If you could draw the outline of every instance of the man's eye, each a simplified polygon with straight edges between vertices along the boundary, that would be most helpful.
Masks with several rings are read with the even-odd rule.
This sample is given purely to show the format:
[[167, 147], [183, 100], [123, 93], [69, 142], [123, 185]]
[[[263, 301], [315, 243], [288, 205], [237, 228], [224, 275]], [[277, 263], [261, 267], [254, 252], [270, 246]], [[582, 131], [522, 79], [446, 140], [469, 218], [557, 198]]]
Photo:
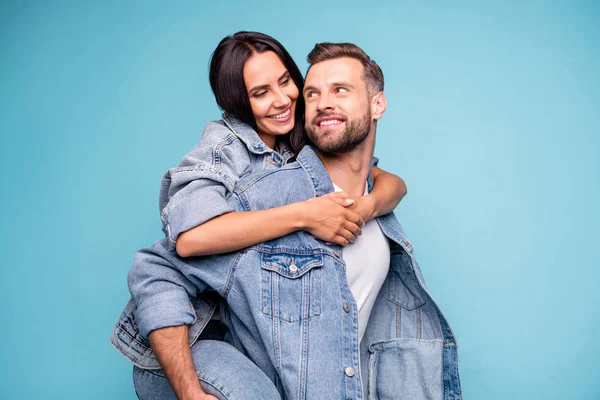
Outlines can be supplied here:
[[346, 93], [349, 91], [346, 88], [340, 87], [336, 89], [336, 93]]
[[307, 92], [306, 94], [306, 98], [313, 98], [318, 96], [319, 95], [315, 92], [310, 91], [312, 92]]

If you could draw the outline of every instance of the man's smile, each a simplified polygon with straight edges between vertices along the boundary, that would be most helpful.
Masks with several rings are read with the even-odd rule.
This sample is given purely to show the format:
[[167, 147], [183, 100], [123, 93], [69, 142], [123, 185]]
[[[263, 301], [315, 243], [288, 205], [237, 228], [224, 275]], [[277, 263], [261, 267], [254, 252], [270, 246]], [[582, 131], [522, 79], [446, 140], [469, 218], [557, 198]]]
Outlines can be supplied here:
[[316, 126], [321, 127], [326, 127], [339, 125], [345, 122], [344, 118], [343, 118], [339, 116], [328, 116], [326, 117], [318, 118], [316, 121]]

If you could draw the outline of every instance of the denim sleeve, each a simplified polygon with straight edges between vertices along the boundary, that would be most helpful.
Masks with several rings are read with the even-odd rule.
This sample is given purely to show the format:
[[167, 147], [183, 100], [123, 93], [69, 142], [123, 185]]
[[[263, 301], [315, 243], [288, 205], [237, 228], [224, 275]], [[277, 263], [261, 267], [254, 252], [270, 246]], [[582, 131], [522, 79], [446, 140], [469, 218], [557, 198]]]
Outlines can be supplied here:
[[179, 267], [176, 258], [165, 239], [148, 248], [136, 252], [133, 263], [128, 275], [128, 284], [131, 295], [137, 306], [135, 320], [140, 330], [142, 337], [146, 339], [149, 333], [154, 330], [170, 326], [191, 325], [196, 321], [196, 315], [189, 299], [206, 288], [205, 284], [191, 276], [186, 277]]
[[[150, 247], [136, 252], [133, 263], [128, 275], [128, 284], [131, 295], [137, 306], [135, 317], [141, 336], [146, 339], [153, 330], [171, 326], [191, 325], [196, 322], [196, 314], [190, 300], [205, 291], [209, 285], [221, 295], [231, 278], [234, 261], [237, 257], [235, 252], [217, 256], [182, 258], [171, 248], [166, 238], [157, 242]], [[228, 207], [236, 211], [245, 211], [242, 203], [234, 193], [228, 200]]]
[[174, 247], [179, 234], [197, 226], [217, 216], [233, 211], [227, 201], [238, 179], [250, 166], [249, 156], [245, 147], [235, 135], [225, 127], [214, 123], [208, 125], [204, 132], [198, 145], [191, 150], [183, 159], [178, 167], [169, 170], [163, 177], [159, 201], [163, 230], [167, 236], [170, 245]]

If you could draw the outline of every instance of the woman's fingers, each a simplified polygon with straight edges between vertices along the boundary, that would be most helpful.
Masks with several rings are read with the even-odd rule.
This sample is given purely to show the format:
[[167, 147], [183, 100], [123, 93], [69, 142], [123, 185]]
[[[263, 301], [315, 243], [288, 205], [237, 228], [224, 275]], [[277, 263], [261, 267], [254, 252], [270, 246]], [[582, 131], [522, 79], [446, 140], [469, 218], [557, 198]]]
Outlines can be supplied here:
[[331, 198], [333, 200], [338, 204], [345, 207], [349, 206], [355, 203], [355, 200], [351, 199], [346, 192], [332, 192], [327, 195], [327, 196]]
[[341, 206], [346, 207], [350, 206], [350, 205], [354, 204], [355, 201], [353, 199], [340, 197], [328, 196], [332, 201]]
[[354, 234], [354, 233], [347, 229], [344, 228], [339, 231], [338, 236], [343, 238], [347, 240], [349, 243], [353, 243], [356, 241], [356, 237]]
[[348, 210], [346, 210], [345, 216], [346, 220], [357, 225], [362, 228], [364, 224], [364, 222], [362, 218], [356, 213]]
[[345, 238], [341, 236], [336, 236], [330, 241], [332, 242], [326, 242], [327, 245], [331, 245], [334, 244], [344, 246], [345, 246], [351, 243]]
[[347, 221], [346, 221], [344, 225], [344, 228], [352, 233], [355, 237], [361, 234], [362, 230], [361, 226], [358, 225], [358, 224]]
[[327, 194], [328, 196], [336, 198], [348, 198], [349, 196], [346, 192], [342, 191], [337, 191], [339, 192], [331, 192]]

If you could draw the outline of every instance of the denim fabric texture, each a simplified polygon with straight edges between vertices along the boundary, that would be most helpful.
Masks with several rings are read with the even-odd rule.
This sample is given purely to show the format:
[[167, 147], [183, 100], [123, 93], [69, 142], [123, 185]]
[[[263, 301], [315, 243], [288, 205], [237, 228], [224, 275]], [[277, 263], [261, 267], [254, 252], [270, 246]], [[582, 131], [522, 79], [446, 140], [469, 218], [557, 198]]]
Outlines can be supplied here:
[[[362, 343], [358, 344], [358, 311], [346, 279], [341, 246], [329, 245], [301, 231], [240, 251], [221, 255], [180, 259], [167, 239], [159, 241], [149, 248], [138, 251], [129, 274], [129, 288], [135, 303], [125, 310], [115, 331], [140, 327], [126, 335], [114, 333], [110, 341], [127, 357], [140, 365], [140, 358], [148, 359], [147, 365], [152, 364], [151, 354], [132, 349], [131, 343], [141, 344], [152, 330], [168, 326], [188, 324], [194, 332], [201, 331], [213, 310], [198, 292], [216, 291], [228, 304], [221, 311], [221, 320], [230, 330], [230, 342], [250, 359], [268, 376], [284, 399], [461, 399], [457, 344], [448, 322], [427, 289], [409, 241], [394, 215], [390, 214], [377, 219], [382, 231], [390, 240], [391, 258], [389, 273], [378, 295]], [[250, 211], [272, 208], [333, 192], [333, 182], [312, 148], [307, 145], [298, 156], [297, 161], [274, 170], [242, 177], [227, 202], [231, 210]], [[125, 343], [122, 336], [133, 338]], [[190, 344], [196, 338], [190, 333]]]
[[[191, 351], [199, 381], [205, 392], [214, 395], [220, 400], [246, 400], [250, 399], [271, 400], [281, 400], [280, 396], [274, 385], [260, 369], [239, 351], [226, 342], [213, 340], [199, 340], [192, 346]], [[141, 400], [176, 400], [177, 398], [162, 370], [150, 370], [134, 367], [133, 379], [136, 393]]]
[[227, 201], [240, 178], [254, 172], [281, 167], [293, 155], [285, 145], [280, 144], [280, 154], [266, 146], [252, 128], [224, 112], [222, 120], [209, 122], [202, 133], [199, 143], [185, 155], [178, 166], [167, 171], [163, 176], [159, 199], [160, 216], [163, 224], [163, 230], [172, 246], [175, 246], [178, 235], [215, 217], [233, 211]]

